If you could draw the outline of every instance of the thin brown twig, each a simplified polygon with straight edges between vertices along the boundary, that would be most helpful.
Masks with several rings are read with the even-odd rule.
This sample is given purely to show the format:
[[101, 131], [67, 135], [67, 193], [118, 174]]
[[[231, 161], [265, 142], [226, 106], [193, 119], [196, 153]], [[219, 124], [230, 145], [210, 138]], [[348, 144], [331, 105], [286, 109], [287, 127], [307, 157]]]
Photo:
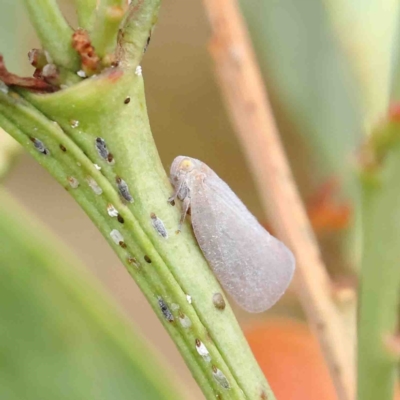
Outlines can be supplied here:
[[351, 345], [348, 341], [340, 315], [331, 296], [331, 283], [321, 258], [318, 246], [297, 189], [281, 143], [270, 105], [247, 31], [239, 10], [236, 0], [203, 0], [208, 13], [213, 33], [209, 49], [215, 61], [218, 79], [229, 111], [255, 177], [261, 194], [264, 206], [272, 216], [271, 220], [278, 235], [294, 252], [297, 262], [297, 270], [296, 281], [298, 293], [311, 325], [319, 338], [339, 399], [344, 400], [354, 400], [355, 372], [352, 359], [347, 350]]
[[0, 81], [9, 86], [15, 86], [35, 90], [46, 92], [53, 92], [57, 90], [57, 88], [40, 78], [34, 77], [19, 77], [19, 76], [9, 72], [6, 67], [4, 61], [3, 57], [0, 53]]

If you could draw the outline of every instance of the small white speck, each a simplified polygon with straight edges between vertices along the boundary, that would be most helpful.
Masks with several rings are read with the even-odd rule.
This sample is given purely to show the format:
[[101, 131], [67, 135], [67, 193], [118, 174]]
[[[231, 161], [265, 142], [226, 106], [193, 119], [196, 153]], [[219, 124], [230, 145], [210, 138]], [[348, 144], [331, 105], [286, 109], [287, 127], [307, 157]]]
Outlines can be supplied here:
[[99, 165], [95, 164], [94, 163], [94, 167], [98, 170], [101, 170], [101, 167]]
[[5, 85], [1, 80], [0, 82], [0, 91], [6, 94], [9, 92], [9, 89], [7, 85]]
[[70, 122], [70, 126], [74, 129], [78, 127], [79, 125], [79, 121], [75, 120], [71, 120]]
[[198, 353], [204, 360], [204, 361], [209, 362], [211, 361], [211, 357], [209, 353], [209, 352], [204, 344], [204, 343], [197, 339], [196, 340], [196, 349]]
[[220, 370], [214, 366], [212, 366], [212, 369], [214, 378], [219, 385], [225, 389], [229, 389], [230, 387], [229, 383], [226, 377], [221, 370]]
[[142, 76], [142, 68], [139, 64], [136, 68], [135, 73], [137, 76]]
[[178, 304], [174, 303], [171, 304], [171, 309], [174, 311], [178, 310], [180, 307]]
[[50, 63], [54, 63], [53, 62], [52, 58], [48, 52], [49, 51], [44, 50], [46, 51], [44, 52], [47, 63], [52, 64]]
[[49, 78], [56, 77], [58, 72], [57, 69], [57, 67], [53, 64], [49, 63], [44, 66], [42, 70], [42, 76], [46, 78], [46, 77]]
[[124, 239], [120, 232], [117, 230], [115, 229], [110, 232], [110, 235], [114, 242], [118, 245], [122, 242], [124, 242]]
[[107, 211], [110, 217], [118, 217], [119, 213], [118, 212], [112, 204], [108, 204], [107, 209]]
[[61, 131], [63, 130], [61, 128], [57, 121], [52, 121], [52, 122], [57, 129]]
[[183, 328], [190, 328], [192, 326], [192, 322], [191, 321], [186, 315], [181, 315], [183, 316], [179, 316], [179, 320]]
[[68, 87], [69, 86], [65, 84], [61, 84], [60, 87], [62, 89], [67, 89]]
[[186, 295], [186, 298], [189, 304], [192, 304], [192, 297], [190, 295]]
[[71, 187], [75, 189], [76, 188], [79, 186], [79, 181], [75, 178], [71, 176], [72, 177], [68, 177], [67, 179]]
[[87, 177], [86, 180], [88, 184], [91, 188], [95, 194], [100, 195], [101, 195], [103, 191], [102, 189], [92, 177]]
[[80, 70], [78, 72], [77, 70], [77, 75], [82, 78], [86, 78], [87, 76], [85, 72], [86, 71]]

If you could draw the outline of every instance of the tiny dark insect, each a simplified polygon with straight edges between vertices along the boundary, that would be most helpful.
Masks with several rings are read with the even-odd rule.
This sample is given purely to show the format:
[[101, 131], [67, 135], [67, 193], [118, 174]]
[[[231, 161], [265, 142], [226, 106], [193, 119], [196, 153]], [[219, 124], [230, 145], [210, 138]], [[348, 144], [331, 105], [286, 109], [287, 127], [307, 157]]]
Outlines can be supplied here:
[[109, 153], [105, 140], [99, 137], [97, 137], [95, 141], [95, 146], [100, 157], [106, 160], [107, 160], [108, 155]]
[[120, 195], [127, 201], [133, 204], [134, 200], [130, 193], [127, 183], [121, 178], [117, 176], [116, 179], [116, 181]]
[[46, 147], [42, 141], [36, 138], [32, 138], [32, 136], [30, 139], [33, 143], [34, 146], [37, 151], [47, 156], [48, 155], [50, 155], [50, 153], [48, 149]]
[[152, 220], [152, 224], [157, 233], [161, 236], [166, 239], [168, 238], [168, 233], [163, 222], [160, 218], [157, 217], [155, 213], [151, 213], [150, 216]]
[[174, 321], [174, 317], [171, 312], [169, 308], [165, 302], [162, 297], [158, 296], [158, 303], [161, 310], [163, 314], [167, 321], [172, 322]]

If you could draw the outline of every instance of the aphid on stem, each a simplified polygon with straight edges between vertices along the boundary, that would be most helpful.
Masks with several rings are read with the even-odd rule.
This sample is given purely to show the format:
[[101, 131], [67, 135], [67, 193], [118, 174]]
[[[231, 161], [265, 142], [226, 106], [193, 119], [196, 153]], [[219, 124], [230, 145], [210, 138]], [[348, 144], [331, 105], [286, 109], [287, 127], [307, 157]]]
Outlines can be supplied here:
[[174, 321], [174, 317], [171, 312], [169, 308], [165, 302], [162, 297], [159, 296], [157, 297], [159, 306], [165, 318], [168, 322], [172, 322]]
[[50, 155], [50, 152], [46, 147], [42, 141], [36, 138], [29, 137], [32, 142], [36, 150], [41, 153], [47, 156]]
[[161, 236], [166, 239], [168, 238], [168, 233], [164, 225], [163, 221], [159, 218], [157, 217], [155, 213], [151, 213], [150, 215], [152, 222], [152, 224], [157, 233]]
[[116, 179], [117, 186], [120, 194], [122, 198], [129, 202], [129, 203], [133, 203], [135, 201], [130, 193], [129, 188], [126, 182], [121, 178], [117, 176]]

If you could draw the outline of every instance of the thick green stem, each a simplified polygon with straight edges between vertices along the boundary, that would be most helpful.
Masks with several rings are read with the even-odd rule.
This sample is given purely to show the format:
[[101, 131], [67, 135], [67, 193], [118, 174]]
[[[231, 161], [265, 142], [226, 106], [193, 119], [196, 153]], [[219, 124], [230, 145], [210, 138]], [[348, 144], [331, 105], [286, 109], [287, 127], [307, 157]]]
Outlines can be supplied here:
[[0, 128], [0, 181], [9, 169], [12, 163], [16, 156], [20, 153], [22, 149], [20, 145], [16, 141]]
[[57, 4], [57, 0], [24, 0], [32, 23], [36, 31], [43, 46], [51, 56], [54, 63], [67, 69], [74, 71], [79, 70], [80, 61], [78, 55], [72, 47], [71, 42], [73, 30], [68, 24], [61, 12]]
[[92, 28], [94, 20], [97, 0], [74, 0], [76, 7], [79, 27], [85, 29], [89, 31]]
[[[71, 194], [82, 206], [109, 242], [140, 287], [175, 342], [206, 395], [210, 399], [221, 393], [225, 399], [256, 399], [263, 391], [273, 398], [269, 388], [251, 353], [229, 306], [222, 311], [215, 308], [212, 301], [213, 294], [221, 290], [203, 257], [193, 237], [190, 226], [186, 225], [180, 235], [175, 233], [179, 217], [179, 210], [169, 205], [166, 200], [171, 193], [171, 188], [157, 154], [148, 123], [141, 76], [113, 68], [107, 73], [52, 95], [35, 95], [28, 93], [23, 94], [36, 108], [14, 94], [0, 94], [0, 124], [24, 146]], [[95, 146], [96, 138], [104, 139], [116, 162], [112, 165], [99, 156]], [[116, 177], [122, 178], [127, 184], [135, 202], [127, 205], [119, 198]], [[162, 219], [169, 233], [169, 239], [162, 238], [152, 226], [151, 212]], [[230, 389], [225, 389], [215, 380], [213, 366], [222, 371], [229, 383]], [[203, 342], [210, 354], [211, 362], [207, 361], [197, 353], [196, 340]], [[170, 322], [160, 308], [159, 297], [167, 304], [175, 320]], [[107, 207], [110, 203], [119, 211], [123, 224], [108, 214]], [[90, 176], [102, 190], [101, 195], [96, 195], [86, 182]], [[31, 141], [38, 138], [48, 150], [49, 154], [40, 153]], [[110, 235], [113, 230], [118, 230], [123, 238], [122, 247], [114, 242]], [[76, 188], [70, 188], [71, 177], [81, 184]], [[188, 303], [186, 295], [191, 295], [192, 303]], [[101, 167], [101, 171], [95, 168], [94, 163]], [[190, 321], [191, 327], [187, 326], [184, 321]]]
[[91, 34], [91, 38], [97, 54], [102, 58], [109, 54], [114, 53], [117, 43], [117, 36], [120, 24], [123, 19], [127, 7], [125, 0], [100, 0], [96, 8], [95, 20]]
[[384, 113], [388, 105], [393, 64], [393, 51], [395, 47], [398, 26], [399, 0], [387, 0], [383, 2], [379, 0], [369, 0], [364, 3], [352, 0], [323, 0], [324, 4], [332, 21], [335, 32], [346, 54], [352, 65], [353, 71], [360, 87], [360, 100], [364, 108], [364, 120], [366, 132], [371, 132], [371, 128], [377, 123]]
[[[117, 400], [132, 398], [152, 400], [182, 399], [183, 395], [173, 388], [174, 377], [159, 379], [160, 374], [165, 374], [165, 368], [160, 368], [160, 362], [132, 328], [131, 324], [116, 311], [116, 307], [106, 293], [95, 285], [93, 278], [73, 255], [55, 237], [23, 210], [11, 196], [0, 190], [0, 261], [1, 270], [0, 295], [1, 304], [0, 317], [2, 329], [0, 335], [2, 346], [2, 362], [0, 368], [0, 398], [11, 400], [27, 398], [27, 392], [30, 400], [46, 400], [58, 398], [83, 399], [97, 397], [94, 393], [101, 393], [101, 398]], [[32, 380], [31, 364], [35, 366], [35, 376]], [[13, 372], [10, 380], [10, 364]], [[92, 383], [96, 382], [95, 392]]]
[[122, 29], [117, 57], [126, 66], [136, 66], [140, 61], [147, 45], [149, 39], [152, 33], [153, 28], [157, 21], [161, 0], [132, 0], [132, 2], [127, 13], [127, 16], [122, 27]]
[[[224, 398], [238, 399], [251, 398], [270, 391], [252, 356], [229, 307], [222, 312], [213, 306], [212, 295], [221, 290], [212, 275], [198, 248], [188, 227], [179, 235], [174, 234], [179, 218], [179, 211], [167, 204], [166, 200], [171, 193], [171, 189], [160, 162], [152, 139], [147, 117], [141, 77], [136, 75], [130, 70], [114, 69], [99, 77], [88, 80], [72, 88], [50, 96], [24, 95], [51, 120], [46, 118], [23, 100], [5, 94], [1, 96], [2, 125], [34, 155], [65, 187], [69, 188], [69, 182], [80, 182], [80, 186], [70, 191], [106, 237], [137, 282], [175, 341], [207, 397], [213, 399], [216, 393], [226, 392]], [[117, 176], [125, 180], [136, 201], [128, 206], [122, 203], [118, 195], [116, 180]], [[96, 138], [104, 139], [115, 161], [114, 166], [100, 157], [95, 146]], [[152, 225], [151, 212], [162, 219], [171, 236], [166, 240], [160, 237]], [[209, 352], [212, 362], [208, 362], [199, 355], [196, 348], [196, 340], [203, 342]], [[214, 379], [216, 367], [226, 376], [230, 386], [229, 391]], [[171, 324], [159, 306], [159, 296], [168, 305], [175, 319]], [[96, 195], [86, 183], [88, 177], [94, 179], [102, 190], [102, 195]], [[117, 229], [124, 239], [123, 247], [114, 243], [109, 233]], [[117, 209], [124, 223], [108, 215], [107, 207], [110, 203]], [[36, 138], [42, 142], [50, 154], [44, 154], [37, 151], [32, 140]], [[132, 265], [133, 256], [138, 260], [139, 268]], [[193, 304], [187, 302], [186, 295], [191, 295]], [[102, 174], [97, 170], [93, 163], [102, 167]], [[50, 121], [57, 121], [61, 129]]]
[[[119, 45], [120, 67], [112, 68], [71, 87], [49, 95], [34, 94], [26, 91], [0, 93], [0, 125], [23, 145], [69, 192], [86, 212], [113, 248], [150, 303], [174, 341], [208, 400], [218, 398], [237, 400], [266, 398], [275, 399], [251, 352], [229, 305], [224, 310], [216, 309], [212, 300], [214, 294], [222, 290], [210, 270], [194, 238], [190, 225], [186, 224], [180, 234], [176, 233], [180, 215], [179, 207], [172, 207], [167, 201], [172, 189], [159, 158], [152, 136], [147, 115], [141, 71], [136, 68], [141, 59], [149, 35], [156, 20], [160, 0], [140, 0], [132, 3], [123, 26]], [[153, 225], [153, 214], [163, 221], [169, 237], [162, 237]]]
[[360, 309], [358, 331], [358, 400], [393, 400], [393, 393], [397, 370], [398, 351], [395, 344], [397, 332], [400, 280], [400, 194], [398, 181], [400, 174], [400, 128], [397, 123], [397, 127], [387, 126], [371, 139], [370, 155], [376, 156], [379, 163], [365, 173], [363, 184], [362, 203], [363, 233], [363, 249], [360, 291]]

